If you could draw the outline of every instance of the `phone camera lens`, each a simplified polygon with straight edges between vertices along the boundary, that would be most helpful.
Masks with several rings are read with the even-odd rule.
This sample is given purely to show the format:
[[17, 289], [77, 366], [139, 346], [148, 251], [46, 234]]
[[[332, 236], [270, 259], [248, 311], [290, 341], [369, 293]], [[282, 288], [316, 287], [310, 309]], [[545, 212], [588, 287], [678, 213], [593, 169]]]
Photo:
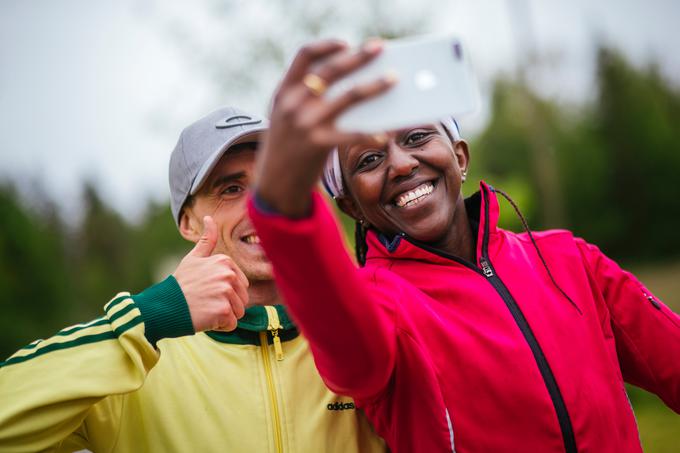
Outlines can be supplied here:
[[461, 43], [454, 43], [453, 46], [454, 55], [457, 60], [461, 60], [462, 58], [462, 48], [460, 44]]

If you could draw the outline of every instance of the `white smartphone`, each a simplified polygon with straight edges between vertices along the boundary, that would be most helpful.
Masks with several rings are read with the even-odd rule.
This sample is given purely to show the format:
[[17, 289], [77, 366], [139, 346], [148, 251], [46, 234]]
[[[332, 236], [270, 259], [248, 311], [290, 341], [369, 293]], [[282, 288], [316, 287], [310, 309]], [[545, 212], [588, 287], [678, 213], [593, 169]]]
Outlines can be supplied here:
[[460, 40], [451, 36], [423, 36], [419, 37], [386, 41], [382, 53], [368, 64], [332, 85], [325, 95], [330, 98], [338, 96], [356, 84], [368, 82], [392, 73], [399, 81], [389, 91], [374, 98], [353, 106], [337, 118], [336, 125], [340, 130], [356, 132], [381, 132], [415, 125], [435, 122], [447, 116], [461, 115], [476, 110], [478, 105], [478, 89], [468, 58]]

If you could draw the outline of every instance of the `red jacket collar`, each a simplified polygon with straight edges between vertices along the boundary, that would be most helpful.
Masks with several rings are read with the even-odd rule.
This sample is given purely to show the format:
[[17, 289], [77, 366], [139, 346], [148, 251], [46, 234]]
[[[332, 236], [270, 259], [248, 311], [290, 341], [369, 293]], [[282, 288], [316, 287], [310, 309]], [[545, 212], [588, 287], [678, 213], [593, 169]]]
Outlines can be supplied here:
[[[441, 264], [450, 264], [451, 258], [427, 250], [413, 243], [403, 236], [397, 236], [389, 244], [384, 236], [380, 237], [376, 231], [369, 230], [366, 240], [368, 245], [367, 260], [376, 259], [400, 259], [424, 261]], [[479, 225], [477, 239], [477, 249], [476, 254], [478, 260], [482, 255], [482, 249], [488, 242], [488, 237], [497, 231], [497, 227], [499, 216], [499, 207], [497, 198], [493, 188], [481, 180], [479, 193], [481, 198], [479, 213], [467, 213], [479, 219]], [[479, 267], [479, 263], [474, 263]]]

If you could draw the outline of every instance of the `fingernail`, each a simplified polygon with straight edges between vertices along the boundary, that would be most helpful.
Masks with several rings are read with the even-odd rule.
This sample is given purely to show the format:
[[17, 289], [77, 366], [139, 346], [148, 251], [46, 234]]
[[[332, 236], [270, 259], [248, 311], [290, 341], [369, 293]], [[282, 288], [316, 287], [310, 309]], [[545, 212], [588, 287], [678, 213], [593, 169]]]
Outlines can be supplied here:
[[396, 71], [394, 70], [390, 70], [385, 74], [384, 78], [385, 82], [386, 82], [390, 84], [394, 84], [399, 81], [398, 80], [398, 76]]
[[368, 53], [374, 53], [382, 49], [383, 45], [383, 44], [382, 40], [375, 38], [367, 41], [363, 46], [363, 50]]

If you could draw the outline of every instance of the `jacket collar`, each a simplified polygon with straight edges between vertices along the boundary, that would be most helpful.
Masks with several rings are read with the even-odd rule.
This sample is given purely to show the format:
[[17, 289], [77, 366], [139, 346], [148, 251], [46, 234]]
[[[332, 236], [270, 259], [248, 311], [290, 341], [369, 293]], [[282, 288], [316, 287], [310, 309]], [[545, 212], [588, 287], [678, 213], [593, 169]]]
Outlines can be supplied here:
[[[269, 317], [264, 306], [252, 306], [245, 311], [245, 314], [238, 322], [237, 328], [231, 332], [218, 331], [210, 331], [204, 332], [212, 339], [223, 343], [236, 344], [260, 344], [260, 339], [259, 332], [266, 332], [269, 324]], [[286, 341], [296, 337], [299, 333], [286, 311], [283, 305], [273, 305], [278, 315], [281, 327], [279, 334], [282, 340]]]
[[481, 202], [478, 216], [479, 224], [476, 247], [476, 265], [481, 266], [480, 261], [481, 257], [488, 254], [488, 243], [491, 235], [495, 234], [498, 230], [499, 212], [499, 206], [497, 197], [493, 187], [480, 180], [480, 186]]
[[[414, 240], [410, 239], [403, 234], [392, 237], [388, 237], [369, 229], [366, 239], [368, 247], [367, 260], [378, 259], [399, 259], [423, 261], [439, 264], [450, 264], [451, 260], [463, 262], [460, 258], [446, 255], [435, 250], [429, 249], [426, 244], [421, 244]], [[484, 247], [488, 247], [488, 237], [498, 230], [499, 210], [498, 201], [493, 187], [481, 181], [479, 190], [465, 200], [467, 213], [474, 231], [476, 230], [476, 266], [480, 265], [479, 261], [483, 253]]]
[[[237, 328], [252, 331], [258, 332], [267, 330], [269, 323], [269, 317], [264, 306], [252, 306], [245, 311], [245, 315], [239, 320]], [[279, 318], [279, 321], [282, 327], [282, 330], [287, 330], [295, 328], [283, 305], [274, 305]]]

